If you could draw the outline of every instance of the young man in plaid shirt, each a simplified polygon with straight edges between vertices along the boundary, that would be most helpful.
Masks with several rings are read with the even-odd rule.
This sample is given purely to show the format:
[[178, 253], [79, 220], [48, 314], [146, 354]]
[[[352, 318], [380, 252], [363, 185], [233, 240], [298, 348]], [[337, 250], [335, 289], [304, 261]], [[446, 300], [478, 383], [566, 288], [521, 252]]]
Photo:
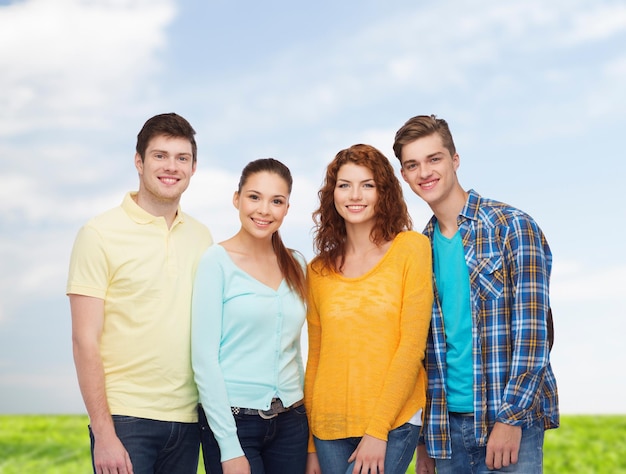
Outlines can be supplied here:
[[411, 118], [397, 131], [393, 151], [400, 161], [402, 175], [413, 191], [430, 206], [434, 214], [424, 231], [432, 243], [436, 292], [426, 356], [426, 368], [428, 375], [428, 397], [422, 443], [418, 446], [417, 473], [460, 473], [513, 472], [532, 474], [542, 472], [544, 430], [559, 427], [559, 418], [556, 382], [550, 365], [549, 316], [549, 284], [552, 256], [542, 231], [529, 215], [504, 203], [483, 198], [473, 190], [465, 191], [459, 183], [456, 172], [460, 161], [446, 120], [424, 115]]

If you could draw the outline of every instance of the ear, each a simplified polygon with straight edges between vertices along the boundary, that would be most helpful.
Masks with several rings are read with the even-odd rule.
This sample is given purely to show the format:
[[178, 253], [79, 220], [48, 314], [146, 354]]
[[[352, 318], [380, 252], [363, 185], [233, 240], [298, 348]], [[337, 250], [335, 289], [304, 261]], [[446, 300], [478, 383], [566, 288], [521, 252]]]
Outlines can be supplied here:
[[135, 166], [139, 174], [142, 175], [144, 166], [144, 164], [139, 153], [137, 153], [135, 154], [135, 158], [134, 160]]
[[456, 154], [452, 157], [454, 169], [455, 173], [456, 172], [460, 165], [460, 157], [457, 152]]
[[407, 176], [406, 178], [405, 172], [403, 167], [401, 167], [400, 170], [401, 175], [404, 181], [408, 183]]
[[288, 201], [287, 206], [287, 208], [285, 212], [285, 217], [288, 213], [289, 208], [290, 206], [290, 204]]
[[235, 191], [233, 195], [232, 203], [237, 210], [239, 207], [239, 192], [237, 191]]
[[197, 161], [192, 163], [192, 171], [191, 176], [193, 176], [195, 174], [197, 165]]

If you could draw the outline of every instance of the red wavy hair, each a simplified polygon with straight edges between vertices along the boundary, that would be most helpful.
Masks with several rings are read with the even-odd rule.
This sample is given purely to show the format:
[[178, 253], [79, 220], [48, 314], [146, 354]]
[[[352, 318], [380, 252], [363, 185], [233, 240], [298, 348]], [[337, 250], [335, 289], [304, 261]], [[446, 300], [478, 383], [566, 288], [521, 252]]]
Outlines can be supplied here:
[[335, 208], [334, 195], [339, 170], [345, 163], [351, 163], [368, 168], [372, 172], [378, 193], [378, 201], [375, 207], [375, 223], [370, 236], [373, 242], [377, 244], [393, 240], [398, 233], [412, 229], [413, 224], [408, 212], [400, 183], [389, 160], [379, 150], [369, 145], [357, 144], [339, 152], [327, 167], [323, 184], [318, 193], [320, 206], [313, 214], [314, 226], [314, 246], [316, 253], [313, 263], [316, 271], [329, 270], [340, 272], [345, 259], [346, 231], [345, 222]]

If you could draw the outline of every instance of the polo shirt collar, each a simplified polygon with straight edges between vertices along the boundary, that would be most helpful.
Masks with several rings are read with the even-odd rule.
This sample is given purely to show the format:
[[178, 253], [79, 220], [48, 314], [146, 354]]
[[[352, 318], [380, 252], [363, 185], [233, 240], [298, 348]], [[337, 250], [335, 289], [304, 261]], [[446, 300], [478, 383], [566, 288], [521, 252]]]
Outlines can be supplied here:
[[[138, 192], [128, 192], [124, 198], [121, 206], [131, 219], [140, 224], [146, 224], [155, 223], [158, 221], [164, 221], [163, 216], [154, 216], [142, 208], [136, 203], [135, 198]], [[176, 217], [173, 222], [172, 227], [177, 224], [184, 222], [183, 213], [179, 204]]]

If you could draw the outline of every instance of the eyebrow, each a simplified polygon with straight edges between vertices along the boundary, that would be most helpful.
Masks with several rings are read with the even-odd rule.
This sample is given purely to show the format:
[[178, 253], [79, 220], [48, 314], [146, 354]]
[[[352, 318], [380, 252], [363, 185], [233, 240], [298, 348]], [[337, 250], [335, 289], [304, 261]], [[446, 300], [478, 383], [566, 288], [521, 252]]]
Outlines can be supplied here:
[[[338, 183], [340, 181], [342, 181], [347, 183], [351, 183], [353, 181], [343, 178], [337, 178]], [[365, 183], [370, 181], [374, 181], [375, 182], [374, 178], [370, 178], [360, 181], [360, 183]]]
[[[430, 158], [440, 155], [444, 155], [444, 153], [440, 151], [437, 151], [426, 156], [427, 159]], [[408, 159], [402, 162], [402, 164], [411, 162], [412, 163], [418, 162], [418, 160], [413, 158], [409, 159]]]
[[[170, 153], [168, 151], [159, 149], [155, 149], [153, 150], [149, 150], [150, 153], [158, 153], [165, 154], [169, 155]], [[182, 153], [174, 153], [175, 156], [181, 156], [183, 155], [188, 156], [192, 156], [192, 153], [184, 152], [180, 152]]]
[[[250, 189], [245, 192], [247, 193], [253, 193], [261, 195], [263, 195], [263, 193], [259, 191], [252, 189]], [[284, 195], [280, 194], [277, 194], [272, 196], [274, 198], [280, 197], [286, 199], [288, 198]]]

